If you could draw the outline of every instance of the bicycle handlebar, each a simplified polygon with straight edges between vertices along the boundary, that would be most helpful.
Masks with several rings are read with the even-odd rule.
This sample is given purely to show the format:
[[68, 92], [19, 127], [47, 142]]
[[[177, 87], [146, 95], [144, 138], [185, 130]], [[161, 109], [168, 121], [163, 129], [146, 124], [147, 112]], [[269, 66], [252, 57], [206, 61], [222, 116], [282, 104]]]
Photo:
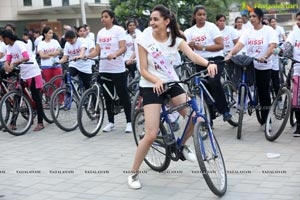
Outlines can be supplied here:
[[203, 70], [199, 72], [198, 72], [183, 80], [176, 81], [172, 81], [164, 83], [163, 82], [164, 87], [167, 87], [174, 84], [178, 83], [189, 84], [188, 82], [193, 78], [197, 76], [201, 78], [204, 78], [209, 76], [208, 72], [207, 70]]

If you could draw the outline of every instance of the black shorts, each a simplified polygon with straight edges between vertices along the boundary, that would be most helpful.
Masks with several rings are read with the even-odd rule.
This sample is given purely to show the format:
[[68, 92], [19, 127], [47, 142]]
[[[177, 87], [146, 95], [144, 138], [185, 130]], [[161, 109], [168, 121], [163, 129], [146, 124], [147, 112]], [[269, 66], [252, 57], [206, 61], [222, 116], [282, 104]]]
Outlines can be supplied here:
[[164, 96], [166, 95], [170, 95], [171, 98], [175, 97], [186, 92], [184, 90], [180, 85], [176, 84], [170, 88], [167, 92], [165, 92], [161, 95], [159, 95], [153, 92], [153, 88], [149, 88], [145, 87], [145, 88], [140, 87], [140, 94], [143, 98], [143, 105], [152, 104], [163, 104]]

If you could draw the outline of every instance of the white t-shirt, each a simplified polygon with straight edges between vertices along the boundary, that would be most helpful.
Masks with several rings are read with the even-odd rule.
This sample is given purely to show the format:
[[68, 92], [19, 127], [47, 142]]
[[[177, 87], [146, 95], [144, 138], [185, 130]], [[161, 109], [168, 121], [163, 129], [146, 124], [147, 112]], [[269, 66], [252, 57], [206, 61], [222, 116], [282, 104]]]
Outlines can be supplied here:
[[[255, 30], [254, 28], [250, 29], [242, 34], [241, 38], [238, 41], [247, 46], [247, 54], [248, 56], [257, 58], [265, 56], [267, 50], [270, 43], [274, 43], [278, 44], [278, 38], [276, 33], [274, 29], [269, 26], [262, 25], [264, 26], [259, 30]], [[267, 63], [260, 63], [256, 61], [254, 61], [254, 67], [257, 69], [261, 70], [272, 69], [272, 65], [273, 65], [271, 56], [267, 59]]]
[[295, 30], [299, 29], [298, 25], [296, 23], [293, 27], [293, 30]]
[[[246, 50], [246, 45], [236, 54], [241, 55], [243, 54], [246, 55], [247, 49]], [[243, 29], [237, 30], [236, 28], [237, 33], [239, 37], [240, 38], [244, 31]]]
[[95, 34], [93, 32], [89, 32], [87, 36], [85, 37], [91, 39], [94, 43], [95, 39]]
[[[124, 56], [124, 62], [130, 59], [130, 58], [134, 52], [135, 50], [134, 44], [135, 38], [131, 37], [133, 36], [131, 35], [126, 31], [125, 30], [126, 40], [126, 47], [127, 49]], [[135, 36], [136, 38], [140, 36], [142, 33], [139, 31], [135, 31]]]
[[280, 26], [277, 25], [275, 30], [276, 30], [278, 38], [279, 38], [279, 42], [284, 42], [283, 39], [282, 35], [286, 34], [285, 33], [284, 28]]
[[[208, 46], [213, 45], [215, 44], [214, 40], [219, 37], [223, 37], [218, 27], [214, 24], [210, 22], [206, 21], [204, 26], [200, 28], [199, 28], [195, 25], [190, 28], [185, 30], [184, 33], [188, 43], [189, 42], [194, 41], [196, 45], [197, 44], [201, 44], [203, 46]], [[220, 56], [223, 56], [223, 50], [212, 52], [210, 51], [194, 50], [198, 55], [200, 55], [205, 58]]]
[[[113, 27], [109, 29], [103, 28], [98, 32], [97, 37], [97, 42], [95, 43], [99, 44], [101, 50], [101, 54], [100, 56], [101, 58], [105, 58], [109, 55], [114, 53], [119, 50], [119, 42], [121, 41], [125, 41], [126, 39], [125, 32], [123, 28], [119, 26], [115, 25], [113, 25]], [[100, 63], [99, 72], [116, 73], [120, 73], [125, 72], [125, 64], [123, 61], [123, 55], [120, 55], [122, 56], [118, 56], [116, 59], [108, 60], [100, 60]]]
[[[175, 80], [179, 80], [174, 68], [173, 69], [174, 63], [176, 61], [178, 53], [178, 48], [180, 44], [183, 40], [182, 38], [176, 38], [176, 42], [174, 46], [172, 47], [168, 47], [171, 43], [171, 37], [169, 37], [167, 41], [163, 43], [161, 43], [157, 41], [153, 38], [152, 31], [144, 31], [141, 37], [137, 38], [136, 42], [147, 50], [147, 48], [153, 44], [161, 51], [163, 56], [169, 61], [168, 66], [171, 66], [171, 69], [174, 75], [175, 73]], [[150, 73], [164, 81], [164, 82], [173, 81], [174, 79], [168, 75], [165, 71], [160, 68], [159, 65], [155, 64], [153, 57], [148, 52], [147, 56], [148, 66], [148, 70]], [[140, 83], [139, 85], [142, 87], [154, 87], [155, 84], [147, 80], [141, 76]], [[137, 53], [136, 51], [137, 55], [138, 57], [138, 51]]]
[[247, 21], [247, 23], [243, 23], [242, 28], [243, 31], [245, 31], [249, 29], [253, 28], [253, 26], [250, 21]]
[[[54, 39], [52, 39], [48, 42], [47, 42], [44, 40], [40, 42], [39, 42], [37, 50], [38, 52], [42, 51], [45, 54], [52, 53], [56, 51], [61, 49], [61, 47], [58, 41]], [[53, 64], [54, 63], [59, 61], [59, 56], [54, 56], [56, 57], [46, 58], [41, 58], [41, 66], [52, 66]]]
[[[35, 50], [36, 50], [39, 43], [40, 42], [42, 41], [43, 37], [41, 34], [40, 36], [36, 38], [34, 42]], [[35, 52], [34, 51], [34, 53], [35, 53]]]
[[[283, 28], [283, 27], [277, 25], [276, 28], [277, 29], [273, 29], [276, 31], [279, 43], [282, 42], [283, 42], [283, 39], [282, 35], [286, 33], [285, 32]], [[271, 55], [272, 60], [273, 64], [272, 69], [278, 71], [279, 69], [279, 59], [278, 55]]]
[[224, 48], [223, 50], [225, 53], [230, 51], [234, 46], [233, 40], [235, 40], [239, 38], [239, 36], [235, 28], [228, 26], [224, 26], [226, 27], [222, 30], [221, 31], [222, 37], [223, 35], [224, 44]]
[[[85, 39], [83, 38], [77, 38], [76, 42], [73, 44], [71, 44], [68, 42], [67, 41], [64, 50], [64, 55], [68, 56], [69, 60], [70, 60], [69, 65], [69, 67], [73, 67], [80, 71], [84, 73], [91, 74], [92, 72], [92, 68], [91, 70], [92, 64], [91, 60], [86, 60], [70, 61], [73, 60], [75, 56], [80, 56], [80, 49], [83, 48], [87, 49], [87, 43]], [[87, 52], [86, 50], [85, 53]]]
[[[300, 39], [299, 41], [300, 35], [300, 29], [296, 29], [289, 33], [288, 37], [286, 42], [290, 42], [292, 44], [293, 48], [293, 58], [298, 61], [300, 61]], [[299, 63], [295, 63], [294, 66], [294, 75], [299, 76], [300, 76], [300, 65]]]
[[28, 46], [23, 42], [18, 40], [14, 42], [13, 46], [7, 45], [7, 55], [11, 55], [12, 57], [12, 62], [20, 61], [23, 57], [22, 53], [25, 52], [27, 52], [29, 56], [29, 61], [27, 62], [33, 62], [33, 64], [23, 64], [19, 65], [20, 67], [21, 78], [24, 79], [29, 79], [37, 76], [41, 74], [41, 71], [36, 61], [35, 57], [34, 57], [28, 53], [29, 51]]
[[3, 53], [3, 57], [0, 58], [0, 62], [4, 62], [6, 59], [6, 46], [4, 42], [0, 41], [0, 53]]

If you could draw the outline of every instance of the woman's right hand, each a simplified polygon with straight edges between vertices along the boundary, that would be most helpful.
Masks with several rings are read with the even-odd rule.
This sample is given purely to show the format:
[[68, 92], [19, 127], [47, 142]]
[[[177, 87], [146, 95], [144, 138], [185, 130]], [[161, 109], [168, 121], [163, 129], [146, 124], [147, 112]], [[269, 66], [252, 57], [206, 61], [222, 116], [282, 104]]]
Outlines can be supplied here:
[[160, 79], [159, 79], [155, 82], [155, 86], [153, 88], [153, 92], [159, 95], [160, 95], [164, 92], [163, 81]]

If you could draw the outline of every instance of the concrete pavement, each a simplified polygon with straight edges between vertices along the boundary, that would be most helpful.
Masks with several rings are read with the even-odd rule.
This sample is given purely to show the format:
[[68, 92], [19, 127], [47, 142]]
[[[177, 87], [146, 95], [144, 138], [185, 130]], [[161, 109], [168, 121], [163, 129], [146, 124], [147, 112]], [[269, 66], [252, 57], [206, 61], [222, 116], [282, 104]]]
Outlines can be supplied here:
[[[89, 139], [82, 135], [78, 129], [67, 133], [57, 128], [54, 124], [46, 125], [45, 129], [39, 132], [31, 132], [19, 137], [12, 136], [6, 132], [0, 132], [0, 200], [94, 200], [98, 199], [105, 200], [138, 200], [167, 199], [177, 200], [200, 199], [218, 199], [208, 188], [201, 174], [197, 174], [198, 164], [185, 161], [172, 162], [167, 171], [163, 173], [154, 172], [143, 162], [140, 177], [143, 186], [141, 190], [134, 191], [127, 187], [127, 176], [132, 164], [136, 148], [133, 135], [124, 133], [125, 127], [124, 114], [120, 113], [116, 118], [117, 130], [109, 133], [102, 133]], [[241, 141], [236, 139], [236, 129], [218, 119], [215, 123], [214, 131], [221, 147], [226, 164], [228, 176], [228, 184], [227, 193], [221, 198], [226, 200], [281, 199], [300, 199], [300, 138], [293, 138], [291, 133], [295, 130], [288, 125], [283, 134], [274, 142], [269, 142], [265, 139], [262, 127], [258, 125], [254, 116], [244, 118], [244, 127]], [[281, 154], [276, 158], [268, 158], [267, 153]]]

